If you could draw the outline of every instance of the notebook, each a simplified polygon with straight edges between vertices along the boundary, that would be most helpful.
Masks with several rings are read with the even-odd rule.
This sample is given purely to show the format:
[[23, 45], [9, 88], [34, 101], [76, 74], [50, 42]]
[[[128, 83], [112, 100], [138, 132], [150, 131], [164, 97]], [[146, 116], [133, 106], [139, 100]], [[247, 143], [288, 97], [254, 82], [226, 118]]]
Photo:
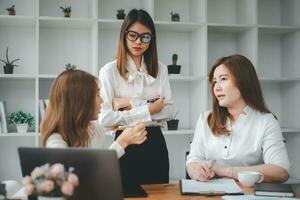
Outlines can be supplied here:
[[268, 196], [285, 197], [294, 197], [294, 193], [290, 184], [286, 184], [270, 183], [258, 183], [256, 184], [255, 185], [255, 195], [264, 196]]
[[194, 180], [186, 179], [182, 179], [180, 182], [180, 188], [181, 194], [186, 195], [215, 195], [236, 194], [243, 194], [243, 192], [233, 179], [223, 178], [219, 179], [213, 179], [207, 182], [203, 182]]

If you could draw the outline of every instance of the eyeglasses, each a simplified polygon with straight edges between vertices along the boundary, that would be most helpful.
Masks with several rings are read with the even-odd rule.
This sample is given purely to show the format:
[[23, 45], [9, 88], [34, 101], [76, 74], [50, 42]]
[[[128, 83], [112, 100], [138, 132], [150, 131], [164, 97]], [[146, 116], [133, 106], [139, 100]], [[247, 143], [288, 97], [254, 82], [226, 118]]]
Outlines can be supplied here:
[[133, 41], [135, 41], [140, 37], [141, 42], [144, 43], [149, 43], [151, 41], [152, 37], [151, 33], [148, 32], [140, 34], [134, 31], [126, 31], [126, 35], [128, 40]]

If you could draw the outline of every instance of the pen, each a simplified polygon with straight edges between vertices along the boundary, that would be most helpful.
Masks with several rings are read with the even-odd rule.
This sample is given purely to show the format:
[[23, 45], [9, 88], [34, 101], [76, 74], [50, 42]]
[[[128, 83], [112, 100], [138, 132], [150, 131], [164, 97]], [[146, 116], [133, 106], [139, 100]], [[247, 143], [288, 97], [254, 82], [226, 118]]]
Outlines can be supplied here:
[[133, 125], [122, 125], [117, 127], [119, 128], [117, 129], [121, 129], [132, 128], [135, 126]]

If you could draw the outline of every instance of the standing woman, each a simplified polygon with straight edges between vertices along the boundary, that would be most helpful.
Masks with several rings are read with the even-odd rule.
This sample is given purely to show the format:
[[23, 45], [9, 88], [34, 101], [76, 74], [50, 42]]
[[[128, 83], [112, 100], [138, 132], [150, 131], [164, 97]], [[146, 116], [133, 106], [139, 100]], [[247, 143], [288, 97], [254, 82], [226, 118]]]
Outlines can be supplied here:
[[[141, 121], [147, 122], [147, 139], [142, 145], [132, 145], [126, 149], [126, 153], [120, 160], [122, 174], [125, 181], [129, 179], [141, 183], [167, 183], [169, 180], [169, 163], [168, 152], [165, 140], [160, 127], [154, 122], [171, 119], [173, 112], [171, 94], [167, 70], [166, 66], [158, 62], [155, 27], [151, 17], [146, 11], [142, 10], [133, 9], [127, 15], [122, 25], [119, 37], [119, 41], [116, 60], [106, 64], [100, 71], [101, 89], [101, 94], [103, 101], [100, 117], [100, 121], [105, 127], [110, 128], [116, 126], [129, 125]], [[128, 106], [121, 110], [117, 110], [112, 107], [115, 100], [122, 98], [128, 100]], [[122, 130], [118, 130], [115, 136], [115, 140], [122, 134]]]

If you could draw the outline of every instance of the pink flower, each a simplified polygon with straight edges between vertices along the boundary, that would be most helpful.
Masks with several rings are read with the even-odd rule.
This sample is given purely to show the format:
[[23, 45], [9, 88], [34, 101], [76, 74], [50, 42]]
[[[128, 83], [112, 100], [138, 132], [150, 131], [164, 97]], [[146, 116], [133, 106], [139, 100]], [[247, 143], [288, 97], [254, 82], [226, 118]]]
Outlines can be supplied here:
[[77, 175], [73, 173], [70, 173], [68, 176], [68, 177], [67, 181], [72, 183], [74, 187], [77, 187], [79, 184], [79, 180]]
[[67, 181], [65, 182], [64, 182], [61, 188], [62, 193], [67, 196], [72, 196], [74, 191], [74, 188], [72, 183]]
[[23, 185], [31, 184], [31, 180], [32, 181], [30, 176], [25, 176], [23, 179], [22, 184], [23, 182]]
[[51, 192], [54, 188], [54, 184], [53, 181], [49, 180], [44, 180], [46, 181], [42, 182], [41, 187], [42, 191], [46, 192], [47, 193]]
[[44, 171], [43, 168], [39, 167], [37, 167], [32, 171], [31, 176], [32, 177], [30, 178], [35, 179], [40, 176], [44, 175]]
[[65, 168], [64, 170], [64, 165], [63, 165], [59, 163], [55, 163], [57, 164], [52, 165], [50, 169], [50, 176], [55, 177], [56, 177], [64, 172]]
[[26, 184], [25, 186], [24, 184], [25, 191], [27, 195], [32, 195], [35, 189], [34, 185], [32, 184]]

